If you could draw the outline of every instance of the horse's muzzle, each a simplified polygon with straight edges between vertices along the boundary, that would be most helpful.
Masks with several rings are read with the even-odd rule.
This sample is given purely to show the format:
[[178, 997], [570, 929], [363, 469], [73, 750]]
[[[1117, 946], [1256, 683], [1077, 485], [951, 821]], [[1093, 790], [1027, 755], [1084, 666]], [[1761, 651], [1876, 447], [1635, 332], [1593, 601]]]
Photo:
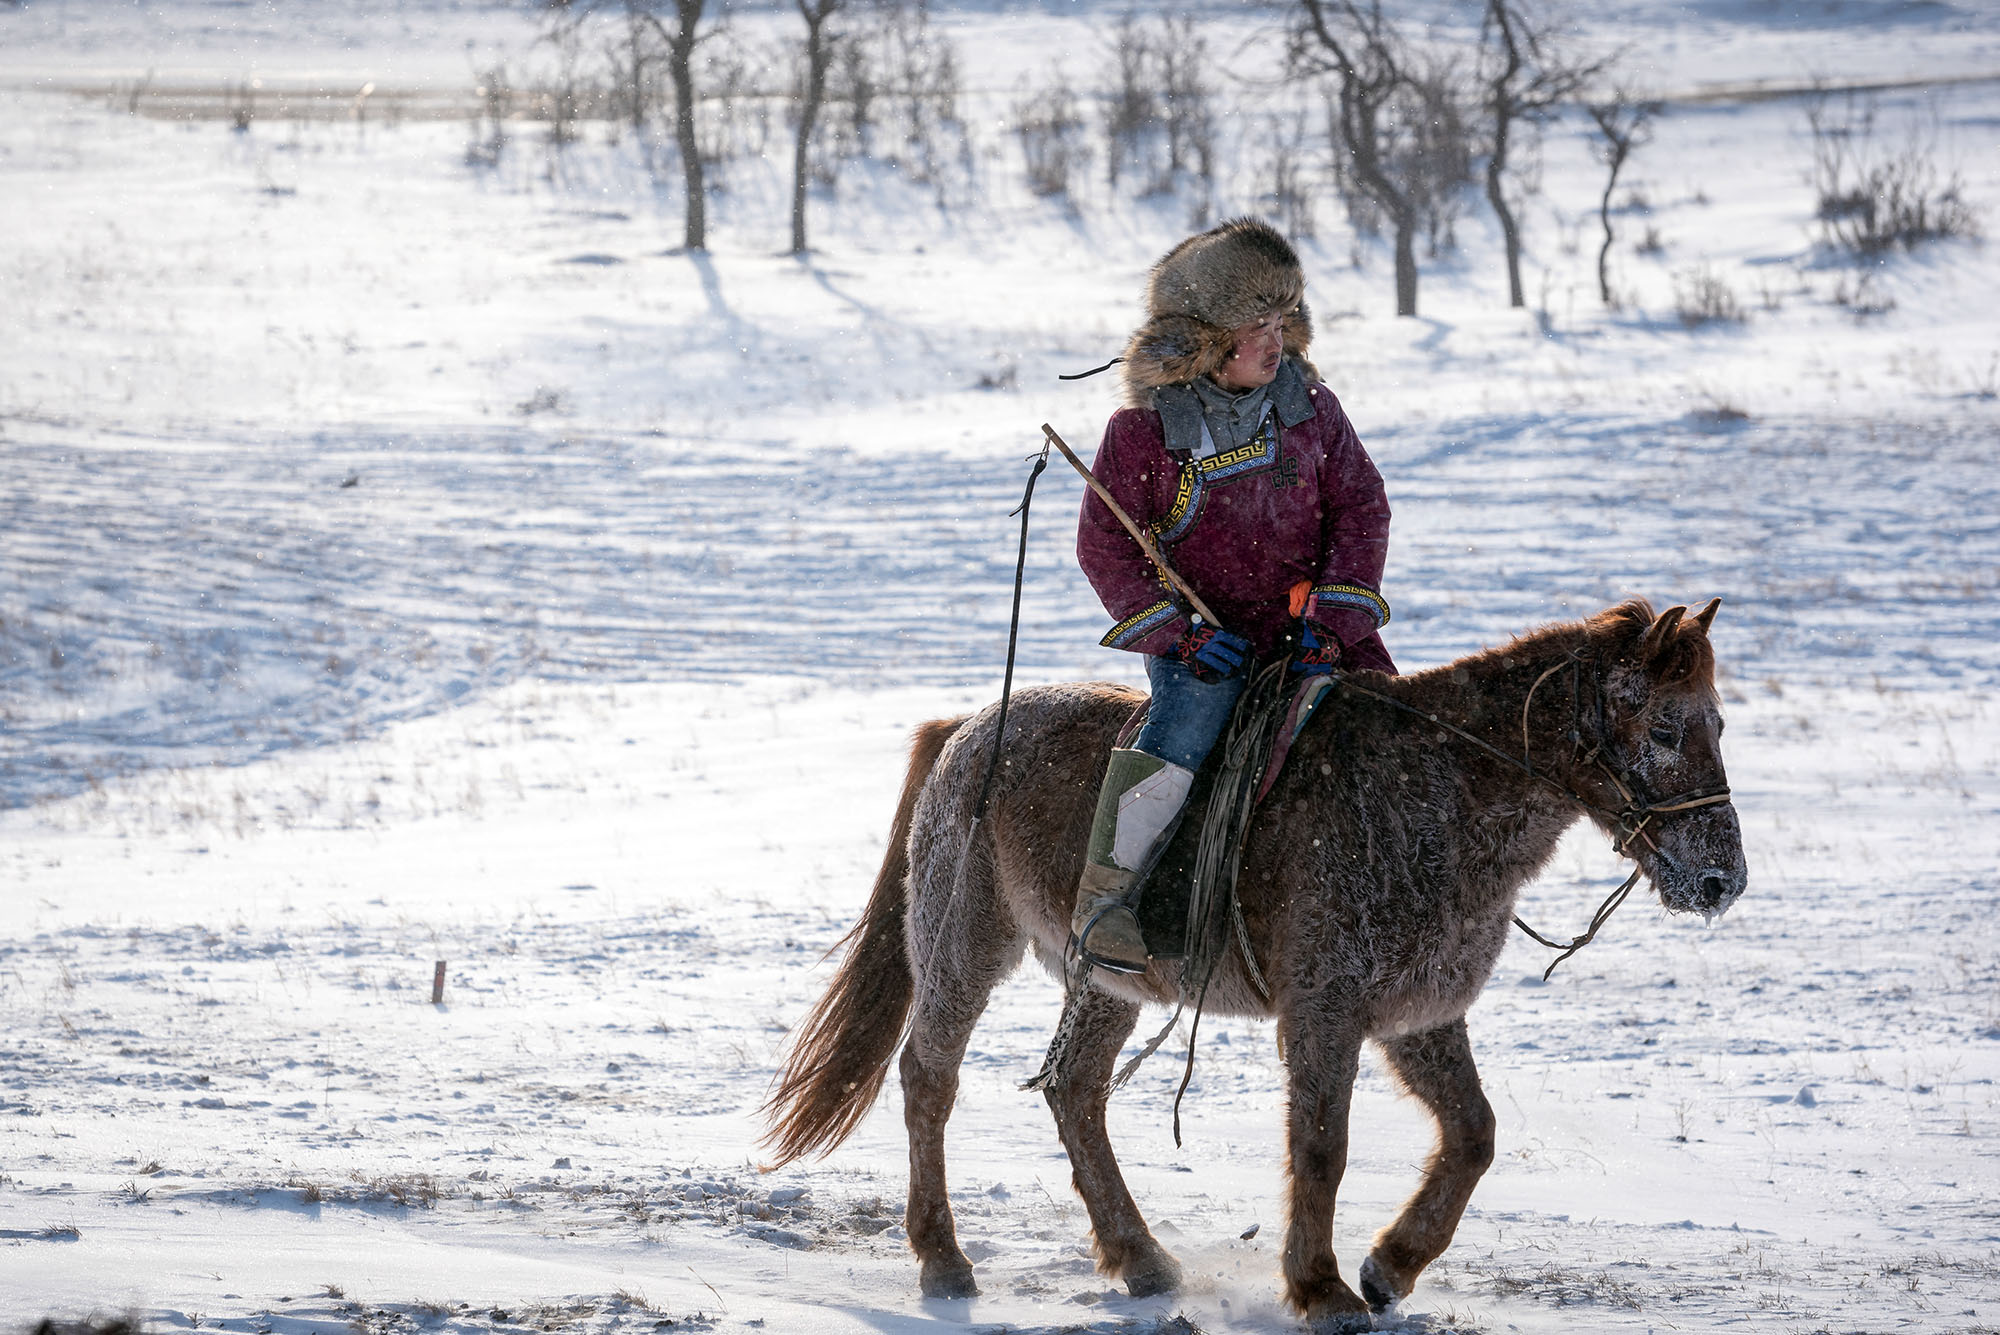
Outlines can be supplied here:
[[1655, 881], [1661, 903], [1671, 913], [1698, 913], [1708, 922], [1720, 916], [1742, 895], [1747, 883], [1747, 868], [1739, 861], [1732, 867], [1710, 865], [1697, 871], [1686, 868], [1664, 851], [1658, 853]]
[[1695, 878], [1691, 909], [1711, 919], [1721, 914], [1740, 897], [1746, 887], [1747, 875], [1742, 867], [1729, 872], [1719, 868], [1706, 868]]

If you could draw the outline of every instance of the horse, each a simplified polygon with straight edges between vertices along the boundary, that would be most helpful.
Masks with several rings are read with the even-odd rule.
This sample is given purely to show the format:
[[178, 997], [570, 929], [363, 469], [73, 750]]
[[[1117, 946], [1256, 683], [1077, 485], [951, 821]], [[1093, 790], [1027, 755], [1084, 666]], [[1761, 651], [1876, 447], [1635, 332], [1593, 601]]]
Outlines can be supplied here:
[[[1546, 865], [1566, 828], [1586, 817], [1605, 830], [1670, 912], [1719, 916], [1743, 893], [1748, 873], [1718, 744], [1723, 726], [1708, 632], [1720, 600], [1692, 616], [1634, 599], [1578, 622], [1550, 625], [1442, 666], [1407, 676], [1344, 673], [1301, 731], [1248, 831], [1236, 888], [1247, 948], [1223, 952], [1209, 980], [1204, 1008], [1218, 1014], [1273, 1017], [1287, 1068], [1288, 1219], [1281, 1258], [1286, 1301], [1318, 1331], [1356, 1330], [1411, 1293], [1420, 1273], [1446, 1249], [1495, 1147], [1495, 1117], [1482, 1091], [1463, 1018], [1500, 956], [1519, 889]], [[795, 1032], [764, 1111], [776, 1166], [838, 1147], [874, 1103], [898, 1049], [911, 1165], [905, 1226], [925, 1297], [972, 1297], [978, 1289], [946, 1196], [944, 1133], [967, 1043], [992, 989], [1032, 951], [1059, 978], [1065, 966], [1070, 910], [1107, 754], [1142, 694], [1108, 683], [1066, 683], [1016, 692], [995, 766], [997, 708], [918, 727], [883, 863], [829, 989]], [[1043, 1089], [1090, 1221], [1097, 1267], [1139, 1298], [1178, 1288], [1180, 1264], [1152, 1235], [1125, 1184], [1104, 1127], [1113, 1066], [1144, 1005], [1175, 1002], [1181, 964], [1155, 959], [1143, 975], [1095, 974], [1079, 998], [1066, 1058]], [[1336, 1192], [1346, 1163], [1350, 1097], [1364, 1041], [1377, 1043], [1391, 1073], [1435, 1118], [1437, 1141], [1418, 1188], [1359, 1265], [1359, 1293], [1343, 1279], [1332, 1248]], [[991, 806], [974, 816], [991, 772]]]

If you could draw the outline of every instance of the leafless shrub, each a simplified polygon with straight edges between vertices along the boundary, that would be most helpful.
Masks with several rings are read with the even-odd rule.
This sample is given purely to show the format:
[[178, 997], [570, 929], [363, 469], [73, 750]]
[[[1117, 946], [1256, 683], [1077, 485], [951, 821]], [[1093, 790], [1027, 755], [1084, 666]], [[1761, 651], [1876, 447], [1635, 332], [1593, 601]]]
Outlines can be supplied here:
[[[1988, 361], [1983, 371], [1974, 364], [1968, 366], [1968, 384], [1974, 397], [1990, 401], [2000, 396], [2000, 353], [1995, 353]], [[1995, 1024], [1994, 1029], [2000, 1029], [2000, 1024]]]
[[[826, 75], [825, 105], [817, 141], [815, 175], [829, 184], [843, 160], [867, 155], [897, 167], [911, 180], [938, 186], [941, 203], [952, 163], [970, 163], [970, 143], [957, 109], [962, 90], [958, 54], [948, 38], [930, 29], [926, 6], [909, 0], [881, 0], [858, 10], [833, 47]], [[791, 82], [803, 92], [806, 71], [802, 60]]]
[[1281, 231], [1296, 240], [1309, 240], [1317, 235], [1314, 194], [1306, 168], [1309, 130], [1306, 114], [1301, 111], [1288, 120], [1275, 118], [1268, 139], [1272, 146], [1270, 203], [1272, 215]]
[[1208, 64], [1207, 41], [1196, 28], [1192, 16], [1184, 12], [1163, 18], [1161, 39], [1158, 45], [1164, 89], [1164, 126], [1167, 144], [1166, 175], [1153, 183], [1155, 192], [1164, 193], [1178, 184], [1183, 177], [1191, 177], [1205, 199], [1213, 193], [1215, 137], [1211, 92], [1203, 76]]
[[1024, 84], [1013, 105], [1012, 127], [1020, 142], [1030, 191], [1041, 198], [1068, 197], [1073, 174], [1087, 163], [1090, 149], [1083, 139], [1084, 124], [1068, 82], [1059, 71], [1051, 83], [1039, 88]]
[[506, 125], [513, 112], [515, 94], [504, 64], [498, 64], [478, 74], [475, 86], [478, 108], [471, 117], [464, 160], [467, 166], [478, 168], [497, 168], [510, 138]]
[[1456, 249], [1455, 223], [1464, 213], [1466, 187], [1474, 183], [1473, 164], [1478, 142], [1471, 86], [1457, 57], [1433, 51], [1419, 58], [1408, 78], [1398, 110], [1408, 123], [1399, 146], [1404, 159], [1400, 170], [1413, 185], [1431, 259]]
[[1150, 36], [1133, 11], [1127, 10], [1116, 20], [1111, 31], [1110, 90], [1104, 112], [1107, 182], [1115, 190], [1122, 172], [1130, 169], [1146, 180], [1158, 172], [1153, 160], [1161, 114], [1161, 94], [1158, 81], [1159, 59]]
[[143, 1335], [146, 1328], [142, 1318], [134, 1315], [111, 1317], [92, 1316], [81, 1320], [61, 1320], [46, 1317], [32, 1328], [33, 1335]]
[[1733, 289], [1704, 263], [1682, 271], [1674, 275], [1675, 313], [1684, 326], [1692, 329], [1715, 323], [1740, 324], [1745, 320], [1745, 313]]
[[1109, 86], [1103, 118], [1108, 183], [1115, 188], [1126, 177], [1135, 180], [1143, 193], [1162, 196], [1189, 184], [1199, 193], [1195, 212], [1205, 214], [1214, 194], [1216, 120], [1213, 91], [1205, 76], [1210, 64], [1206, 39], [1189, 13], [1162, 14], [1145, 21], [1129, 10], [1114, 25], [1106, 82]]
[[610, 19], [609, 33], [600, 35], [604, 60], [608, 73], [607, 112], [614, 120], [629, 126], [647, 161], [649, 171], [653, 169], [652, 153], [654, 124], [669, 94], [661, 79], [664, 54], [642, 8], [630, 4]]
[[825, 128], [840, 156], [865, 153], [877, 122], [877, 103], [884, 93], [883, 72], [870, 45], [860, 40], [846, 40], [837, 47], [829, 73], [828, 106]]
[[1665, 245], [1658, 227], [1650, 224], [1640, 240], [1634, 244], [1635, 252], [1642, 255], [1657, 257], [1665, 253]]
[[154, 68], [148, 68], [145, 74], [129, 85], [115, 85], [111, 103], [115, 106], [119, 100], [123, 101], [126, 114], [134, 116], [138, 115], [141, 103], [150, 91], [155, 75]]
[[225, 115], [232, 130], [237, 133], [247, 133], [256, 118], [255, 100], [257, 91], [261, 86], [261, 80], [249, 79], [227, 86], [224, 91]]
[[1858, 318], [1884, 314], [1896, 309], [1896, 301], [1880, 284], [1873, 273], [1864, 270], [1857, 274], [1843, 276], [1836, 285], [1832, 298], [1835, 304], [1843, 307]]
[[357, 1199], [373, 1202], [386, 1202], [404, 1208], [431, 1209], [445, 1195], [434, 1175], [423, 1173], [386, 1175], [370, 1178], [358, 1172], [350, 1175], [356, 1186], [353, 1195]]
[[1957, 171], [1944, 172], [1938, 167], [1935, 130], [1914, 125], [1901, 148], [1885, 149], [1876, 142], [1876, 101], [1849, 94], [1837, 105], [1825, 97], [1813, 99], [1805, 114], [1814, 145], [1811, 179], [1816, 199], [1816, 216], [1824, 240], [1832, 247], [1859, 256], [1874, 256], [1898, 247], [1910, 250], [1926, 241], [1979, 236], [1979, 216], [1964, 196], [1962, 180]]
[[723, 29], [708, 41], [698, 83], [698, 98], [707, 107], [700, 126], [699, 149], [704, 165], [717, 175], [730, 162], [766, 154], [771, 140], [770, 100], [760, 95], [760, 88], [773, 81], [772, 72], [780, 63], [771, 51], [741, 41], [731, 32]]
[[583, 68], [581, 28], [573, 23], [558, 23], [550, 27], [542, 36], [554, 55], [554, 65], [536, 81], [531, 90], [531, 97], [539, 115], [548, 125], [547, 142], [558, 152], [576, 140], [576, 123], [596, 104], [609, 104], [603, 88], [594, 86]]
[[568, 407], [568, 396], [564, 390], [543, 385], [536, 388], [529, 398], [515, 404], [515, 412], [525, 418], [544, 413], [563, 413]]
[[892, 7], [886, 32], [889, 76], [890, 159], [915, 181], [942, 186], [950, 162], [970, 160], [970, 145], [957, 107], [963, 84], [956, 49], [949, 39], [930, 30], [926, 8], [920, 5]]

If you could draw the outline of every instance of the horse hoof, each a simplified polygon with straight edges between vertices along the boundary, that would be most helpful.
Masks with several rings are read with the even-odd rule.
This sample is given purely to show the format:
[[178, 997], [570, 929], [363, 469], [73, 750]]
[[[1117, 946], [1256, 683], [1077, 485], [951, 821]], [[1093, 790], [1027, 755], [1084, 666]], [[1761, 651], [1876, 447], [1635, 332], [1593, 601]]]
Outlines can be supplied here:
[[1400, 1298], [1375, 1256], [1371, 1255], [1362, 1262], [1359, 1273], [1360, 1292], [1372, 1311], [1379, 1313], [1393, 1306]]
[[1328, 1290], [1316, 1300], [1306, 1304], [1307, 1326], [1314, 1335], [1350, 1335], [1372, 1329], [1372, 1317], [1367, 1303], [1343, 1282], [1336, 1278]]
[[1135, 1300], [1172, 1292], [1180, 1287], [1182, 1276], [1181, 1268], [1176, 1260], [1162, 1251], [1155, 1260], [1138, 1269], [1130, 1270], [1123, 1277], [1129, 1296]]
[[979, 1291], [969, 1263], [961, 1261], [956, 1264], [923, 1264], [920, 1283], [921, 1293], [925, 1298], [940, 1299], [964, 1299], [977, 1296]]

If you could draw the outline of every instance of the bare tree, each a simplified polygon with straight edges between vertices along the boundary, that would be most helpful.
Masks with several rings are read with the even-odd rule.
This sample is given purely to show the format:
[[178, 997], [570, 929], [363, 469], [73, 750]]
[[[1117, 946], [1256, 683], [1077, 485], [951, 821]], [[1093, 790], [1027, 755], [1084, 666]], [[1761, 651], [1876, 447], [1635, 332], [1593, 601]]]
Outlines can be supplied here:
[[828, 71], [834, 57], [835, 35], [828, 30], [828, 22], [840, 8], [841, 0], [795, 0], [807, 27], [805, 77], [797, 130], [791, 218], [792, 226], [791, 254], [804, 255], [807, 250], [806, 214], [810, 147], [826, 88]]
[[1587, 111], [1598, 128], [1602, 142], [1598, 146], [1598, 155], [1608, 168], [1607, 177], [1599, 208], [1599, 216], [1603, 234], [1597, 265], [1601, 301], [1608, 307], [1617, 305], [1608, 278], [1608, 258], [1614, 239], [1610, 215], [1610, 203], [1620, 171], [1635, 150], [1650, 141], [1652, 124], [1664, 108], [1661, 102], [1638, 99], [1626, 89], [1614, 88], [1605, 100], [1587, 104]]
[[[648, 69], [663, 56], [674, 97], [675, 136], [685, 184], [685, 249], [705, 250], [706, 183], [696, 128], [696, 104], [691, 65], [707, 0], [551, 0], [550, 39], [573, 39], [581, 26], [599, 13], [617, 13], [624, 21], [629, 48], [614, 63], [627, 105], [625, 110], [642, 136], [650, 98]], [[658, 47], [653, 51], [645, 50], [647, 32]]]
[[1328, 115], [1336, 158], [1335, 176], [1359, 228], [1371, 230], [1375, 217], [1386, 217], [1393, 230], [1397, 315], [1417, 314], [1418, 271], [1414, 244], [1420, 230], [1427, 234], [1432, 257], [1454, 246], [1453, 223], [1461, 208], [1464, 188], [1471, 183], [1476, 111], [1462, 62], [1444, 49], [1413, 46], [1384, 14], [1381, 0], [1300, 0], [1301, 14], [1291, 33], [1292, 68], [1332, 76]]
[[[667, 0], [660, 8], [671, 9], [674, 21], [670, 30], [653, 8], [646, 11], [651, 24], [666, 45], [669, 76], [675, 95], [675, 135], [683, 170], [685, 197], [684, 248], [689, 251], [705, 251], [705, 183], [696, 130], [695, 97], [691, 68], [692, 54], [698, 39], [698, 26], [707, 0]], [[650, 4], [651, 0], [625, 0], [628, 5]]]
[[1605, 69], [1611, 58], [1586, 59], [1564, 48], [1556, 25], [1532, 7], [1533, 0], [1486, 0], [1482, 43], [1487, 61], [1483, 76], [1485, 110], [1491, 138], [1485, 169], [1485, 193], [1503, 231], [1510, 307], [1525, 306], [1520, 270], [1521, 240], [1519, 224], [1505, 193], [1516, 125], [1537, 126]]
[[1335, 132], [1347, 156], [1349, 174], [1371, 201], [1387, 215], [1393, 227], [1397, 315], [1414, 316], [1417, 312], [1418, 275], [1414, 244], [1420, 214], [1414, 193], [1392, 174], [1388, 160], [1393, 130], [1391, 102], [1405, 84], [1406, 48], [1399, 34], [1383, 14], [1379, 0], [1372, 0], [1365, 8], [1355, 0], [1301, 0], [1302, 22], [1294, 31], [1291, 49], [1294, 64], [1336, 77]]

